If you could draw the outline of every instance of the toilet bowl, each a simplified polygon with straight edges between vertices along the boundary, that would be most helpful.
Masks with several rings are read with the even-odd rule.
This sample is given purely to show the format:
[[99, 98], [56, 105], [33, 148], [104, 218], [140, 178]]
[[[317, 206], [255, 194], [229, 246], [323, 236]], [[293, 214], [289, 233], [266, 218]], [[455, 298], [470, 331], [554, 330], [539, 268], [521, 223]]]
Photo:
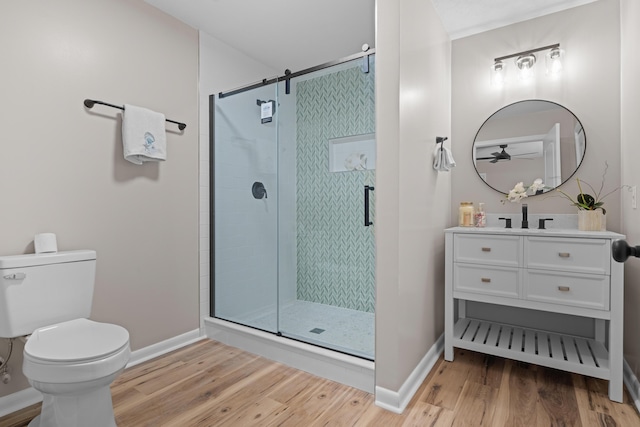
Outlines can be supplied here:
[[110, 385], [124, 369], [130, 357], [129, 336], [127, 330], [117, 325], [102, 323], [80, 318], [41, 328], [34, 331], [27, 341], [24, 350], [23, 372], [32, 386], [43, 394], [42, 413], [30, 423], [31, 427], [116, 427], [112, 404]]

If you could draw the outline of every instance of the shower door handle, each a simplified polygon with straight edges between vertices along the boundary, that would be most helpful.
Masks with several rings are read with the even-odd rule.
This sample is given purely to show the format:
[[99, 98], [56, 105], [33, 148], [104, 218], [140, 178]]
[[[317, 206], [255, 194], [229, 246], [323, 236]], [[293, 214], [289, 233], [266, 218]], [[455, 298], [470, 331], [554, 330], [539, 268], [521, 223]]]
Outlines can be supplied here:
[[370, 221], [370, 210], [369, 193], [370, 191], [374, 191], [374, 187], [365, 185], [364, 188], [364, 225], [367, 226], [373, 225], [373, 222]]

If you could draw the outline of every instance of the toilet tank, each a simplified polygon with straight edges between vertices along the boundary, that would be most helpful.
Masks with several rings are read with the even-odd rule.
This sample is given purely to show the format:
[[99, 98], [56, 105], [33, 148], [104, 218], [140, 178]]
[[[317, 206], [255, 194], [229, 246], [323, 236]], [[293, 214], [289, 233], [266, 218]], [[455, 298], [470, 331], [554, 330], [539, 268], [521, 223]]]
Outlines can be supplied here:
[[17, 337], [30, 334], [37, 328], [79, 318], [89, 318], [91, 310], [95, 278], [96, 252], [91, 250], [78, 250], [52, 253], [0, 256], [0, 337], [5, 338]]

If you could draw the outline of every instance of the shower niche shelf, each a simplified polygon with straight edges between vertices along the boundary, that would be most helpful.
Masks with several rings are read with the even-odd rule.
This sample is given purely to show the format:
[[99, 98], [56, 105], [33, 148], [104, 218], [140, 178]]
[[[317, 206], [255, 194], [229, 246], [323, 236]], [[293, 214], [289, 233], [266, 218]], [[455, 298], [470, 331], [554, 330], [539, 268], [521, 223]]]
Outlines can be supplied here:
[[330, 139], [328, 140], [329, 156], [329, 172], [349, 172], [375, 169], [376, 161], [375, 133], [364, 134]]

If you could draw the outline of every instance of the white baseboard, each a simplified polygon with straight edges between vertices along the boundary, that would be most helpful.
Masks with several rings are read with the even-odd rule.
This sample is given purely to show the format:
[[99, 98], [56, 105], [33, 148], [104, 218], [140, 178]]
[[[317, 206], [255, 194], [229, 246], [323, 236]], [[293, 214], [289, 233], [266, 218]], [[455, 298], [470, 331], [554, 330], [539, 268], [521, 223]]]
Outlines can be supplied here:
[[633, 401], [638, 412], [640, 412], [640, 383], [638, 379], [628, 364], [626, 360], [624, 360], [623, 371], [623, 375], [624, 383]]
[[[200, 329], [196, 329], [180, 335], [132, 352], [130, 359], [126, 367], [128, 368], [165, 354], [198, 341], [207, 338], [200, 334]], [[30, 386], [29, 388], [10, 394], [6, 396], [0, 397], [0, 417], [4, 416], [42, 401], [42, 394]]]
[[200, 334], [200, 329], [195, 329], [193, 330], [182, 334], [132, 352], [130, 359], [126, 367], [129, 368], [154, 358], [158, 357], [206, 338]]
[[42, 394], [30, 386], [29, 388], [16, 392], [0, 398], [0, 417], [4, 416], [42, 401]]
[[416, 367], [402, 385], [398, 391], [393, 391], [382, 387], [376, 386], [375, 391], [375, 404], [380, 407], [395, 413], [401, 414], [436, 363], [440, 355], [443, 351], [444, 343], [444, 335], [441, 335]]

